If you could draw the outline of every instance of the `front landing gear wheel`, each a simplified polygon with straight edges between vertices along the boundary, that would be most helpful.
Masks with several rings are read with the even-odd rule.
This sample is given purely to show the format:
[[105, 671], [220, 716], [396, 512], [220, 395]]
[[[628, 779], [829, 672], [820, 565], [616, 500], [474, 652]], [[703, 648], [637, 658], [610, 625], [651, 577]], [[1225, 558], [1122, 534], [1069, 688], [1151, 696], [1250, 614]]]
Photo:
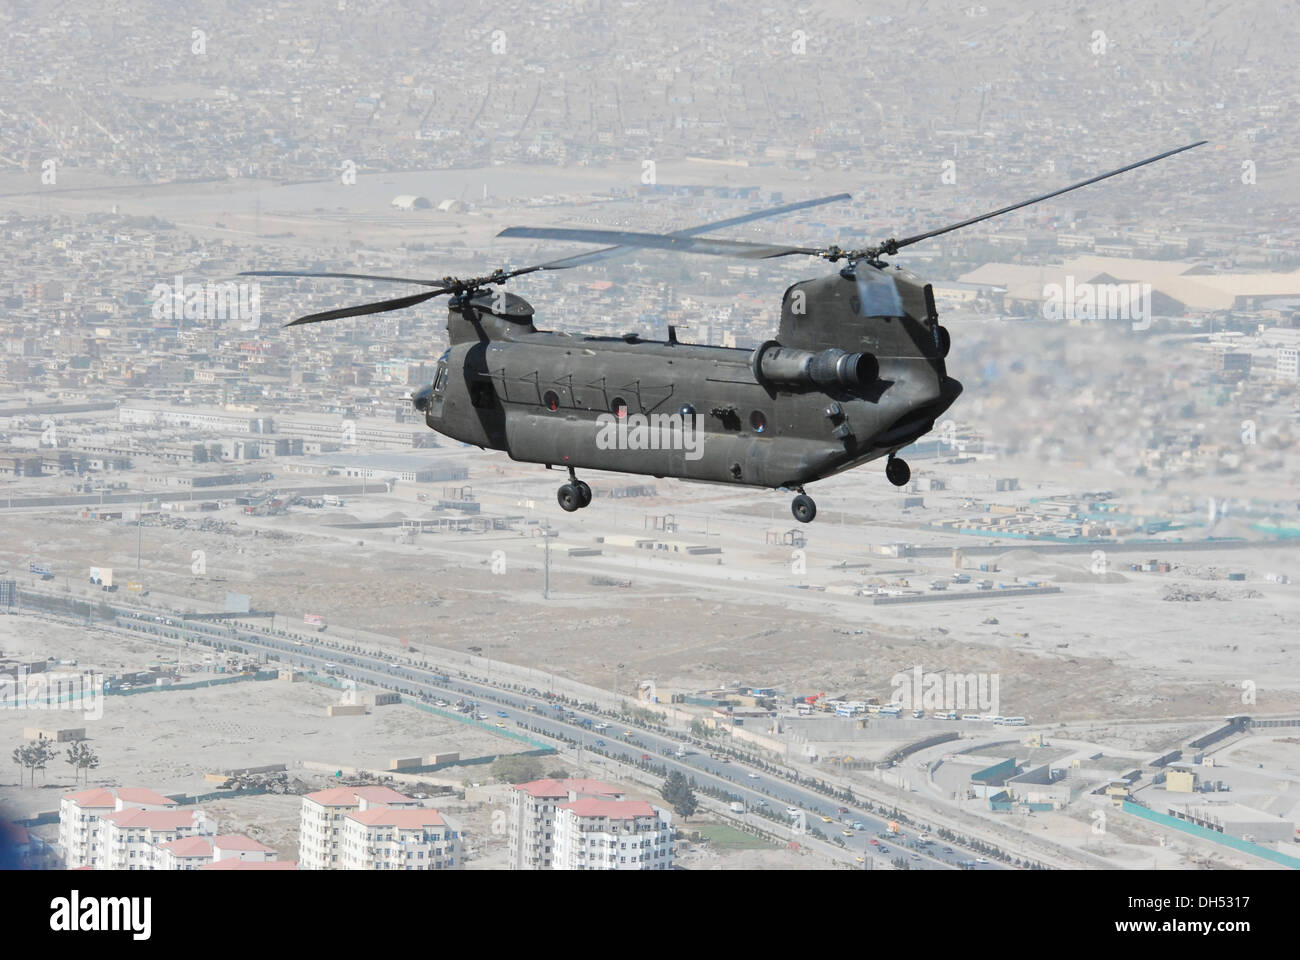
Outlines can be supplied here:
[[802, 523], [809, 523], [815, 518], [817, 511], [815, 501], [805, 494], [799, 494], [793, 499], [791, 507], [795, 519]]
[[579, 506], [584, 509], [591, 503], [593, 494], [588, 484], [580, 480], [572, 484], [577, 488], [580, 498]]
[[911, 475], [909, 465], [903, 460], [892, 456], [888, 459], [885, 472], [889, 482], [895, 486], [902, 487], [908, 483]]
[[575, 485], [566, 483], [559, 488], [557, 492], [557, 500], [562, 509], [567, 512], [573, 512], [579, 509], [583, 505], [580, 492]]

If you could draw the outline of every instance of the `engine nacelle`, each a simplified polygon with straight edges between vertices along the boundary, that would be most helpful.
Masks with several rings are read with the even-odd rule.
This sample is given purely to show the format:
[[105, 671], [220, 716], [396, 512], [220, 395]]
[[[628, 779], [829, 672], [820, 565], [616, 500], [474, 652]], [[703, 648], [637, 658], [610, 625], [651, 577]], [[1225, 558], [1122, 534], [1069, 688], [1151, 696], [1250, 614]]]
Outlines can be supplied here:
[[818, 352], [783, 347], [777, 341], [768, 341], [758, 347], [751, 356], [751, 370], [759, 384], [778, 384], [796, 386], [814, 386], [824, 389], [849, 389], [867, 387], [877, 379], [880, 365], [873, 355], [865, 352], [851, 353], [839, 348], [831, 348]]

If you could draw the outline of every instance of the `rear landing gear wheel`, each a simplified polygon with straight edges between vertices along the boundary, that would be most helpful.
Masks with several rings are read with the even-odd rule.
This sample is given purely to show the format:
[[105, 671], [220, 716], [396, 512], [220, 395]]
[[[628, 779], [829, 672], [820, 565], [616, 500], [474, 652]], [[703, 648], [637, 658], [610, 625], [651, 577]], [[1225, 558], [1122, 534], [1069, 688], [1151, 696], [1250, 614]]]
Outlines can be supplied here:
[[580, 492], [575, 485], [566, 483], [559, 488], [557, 494], [557, 500], [562, 509], [567, 512], [573, 512], [579, 509], [583, 505]]
[[905, 460], [891, 456], [888, 460], [886, 466], [886, 476], [890, 483], [898, 487], [906, 485], [910, 479], [910, 467]]
[[815, 501], [805, 494], [800, 494], [793, 498], [791, 508], [795, 519], [802, 523], [809, 523], [815, 518], [817, 511]]
[[580, 498], [579, 508], [585, 508], [591, 503], [593, 494], [588, 484], [580, 480], [572, 484], [577, 488]]

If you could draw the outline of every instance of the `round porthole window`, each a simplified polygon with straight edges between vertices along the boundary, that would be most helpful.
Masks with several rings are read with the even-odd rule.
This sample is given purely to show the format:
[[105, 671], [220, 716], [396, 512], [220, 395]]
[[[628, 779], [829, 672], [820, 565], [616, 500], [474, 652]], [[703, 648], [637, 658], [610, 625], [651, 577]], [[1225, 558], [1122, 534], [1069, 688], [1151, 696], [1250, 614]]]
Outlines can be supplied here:
[[612, 401], [611, 406], [612, 411], [618, 418], [625, 418], [627, 415], [627, 400], [617, 395]]
[[757, 433], [764, 433], [767, 425], [765, 416], [760, 410], [755, 410], [750, 414], [749, 421], [751, 428]]
[[552, 390], [547, 390], [543, 398], [543, 403], [546, 408], [553, 412], [559, 409], [559, 398], [556, 392]]
[[679, 415], [684, 419], [694, 417], [696, 413], [694, 406], [688, 403], [680, 406]]

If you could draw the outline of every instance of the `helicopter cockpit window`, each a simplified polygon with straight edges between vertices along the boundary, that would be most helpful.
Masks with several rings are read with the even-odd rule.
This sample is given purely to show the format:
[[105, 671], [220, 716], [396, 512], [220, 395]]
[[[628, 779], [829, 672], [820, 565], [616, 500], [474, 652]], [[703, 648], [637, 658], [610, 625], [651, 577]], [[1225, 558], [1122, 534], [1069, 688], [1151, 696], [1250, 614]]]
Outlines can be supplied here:
[[470, 397], [472, 406], [479, 408], [491, 408], [494, 404], [494, 393], [493, 384], [489, 381], [484, 380], [472, 383], [470, 387]]
[[860, 315], [868, 317], [897, 317], [905, 315], [902, 301], [895, 284], [891, 279], [877, 274], [869, 275], [864, 271], [859, 271], [856, 280]]

